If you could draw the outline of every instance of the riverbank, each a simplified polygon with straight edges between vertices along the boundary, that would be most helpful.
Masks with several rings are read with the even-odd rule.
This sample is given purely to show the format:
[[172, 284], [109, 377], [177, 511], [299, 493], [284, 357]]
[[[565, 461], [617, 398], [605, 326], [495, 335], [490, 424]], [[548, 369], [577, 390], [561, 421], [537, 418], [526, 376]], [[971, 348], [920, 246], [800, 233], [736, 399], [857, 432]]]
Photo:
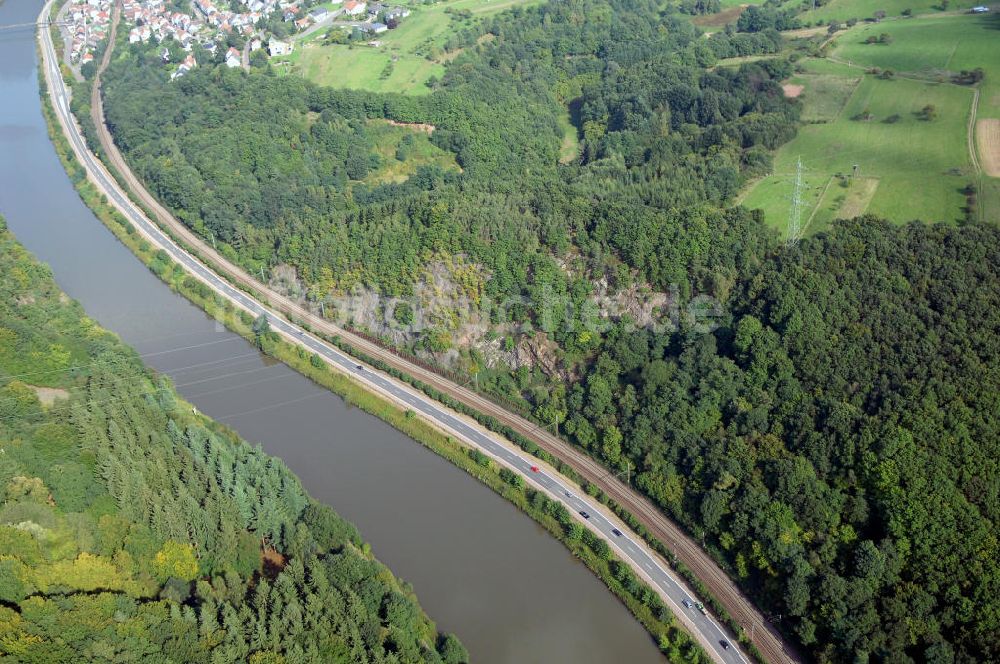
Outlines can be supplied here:
[[[696, 646], [691, 638], [676, 625], [669, 610], [651, 600], [656, 592], [644, 584], [630, 592], [627, 585], [631, 578], [613, 570], [616, 560], [602, 553], [608, 548], [597, 544], [595, 539], [574, 536], [576, 529], [556, 519], [549, 511], [551, 502], [543, 502], [534, 497], [541, 492], [523, 486], [515, 487], [502, 479], [500, 467], [493, 461], [484, 464], [474, 455], [474, 449], [461, 444], [438, 428], [414, 416], [413, 412], [376, 395], [342, 374], [329, 371], [325, 365], [317, 366], [301, 347], [276, 338], [262, 350], [355, 406], [380, 419], [468, 473], [509, 501], [542, 526], [561, 542], [615, 594], [657, 642], [659, 648], [667, 655], [687, 651], [683, 661], [700, 661], [690, 654]], [[59, 129], [50, 104], [43, 102], [43, 110], [56, 151], [83, 201], [116, 237], [126, 246], [161, 280], [229, 329], [252, 343], [259, 342], [253, 331], [253, 319], [240, 316], [230, 301], [224, 301], [153, 247], [117, 210], [113, 208], [86, 177], [86, 171], [73, 156], [69, 145]], [[50, 97], [43, 93], [44, 101]]]
[[[774, 660], [788, 658], [780, 637], [732, 580], [709, 553], [641, 493], [617, 478], [598, 460], [529, 418], [468, 387], [468, 383], [433, 370], [417, 359], [401, 354], [360, 333], [337, 326], [281, 293], [237, 265], [224, 253], [179, 221], [148, 192], [130, 170], [104, 124], [99, 96], [92, 96], [89, 90], [83, 90], [73, 109], [95, 153], [101, 155], [107, 165], [94, 166], [102, 173], [108, 170], [116, 181], [110, 191], [129, 191], [129, 207], [140, 206], [145, 216], [131, 219], [134, 224], [153, 226], [153, 232], [185, 252], [182, 263], [202, 262], [194, 270], [212, 269], [212, 278], [225, 280], [224, 289], [232, 287], [250, 295], [260, 306], [272, 307], [266, 314], [281, 313], [283, 327], [309, 330], [327, 343], [335, 343], [353, 357], [373, 358], [392, 376], [417, 387], [425, 395], [471, 417], [490, 430], [520, 445], [526, 452], [554, 462], [557, 468], [576, 482], [597, 486], [593, 495], [610, 505], [612, 500], [623, 509], [615, 509], [629, 523], [642, 523], [645, 542], [670, 561], [660, 568], [672, 567], [687, 579], [700, 579], [696, 586], [714, 611], [736, 634], [756, 634], [756, 643]], [[708, 647], [718, 647], [713, 631]], [[95, 100], [89, 107], [84, 100]]]
[[[182, 271], [176, 266], [172, 266], [169, 260], [161, 261], [162, 264], [161, 267], [164, 272], [170, 276], [179, 278]], [[426, 393], [431, 394], [431, 396], [436, 396], [430, 392], [427, 385], [423, 385], [411, 379], [412, 380], [406, 381], [422, 390], [422, 391]], [[439, 399], [445, 403], [450, 406], [454, 406], [454, 404], [449, 402], [445, 399]], [[480, 419], [480, 423], [484, 422], [478, 417], [475, 419]], [[597, 491], [593, 491], [592, 494], [597, 493]], [[534, 447], [531, 443], [527, 443], [533, 447]], [[297, 341], [294, 337], [292, 340]], [[498, 425], [501, 427], [504, 425]], [[128, 224], [128, 222], [125, 223]], [[534, 448], [536, 450], [538, 449]]]
[[[655, 601], [656, 593], [651, 588], [638, 586], [616, 566], [614, 558], [594, 552], [593, 545], [603, 552], [609, 550], [605, 541], [599, 546], [596, 538], [574, 539], [565, 524], [560, 524], [544, 511], [548, 504], [536, 499], [537, 491], [525, 488], [513, 488], [500, 477], [500, 470], [496, 463], [485, 466], [473, 460], [468, 447], [460, 445], [454, 439], [401, 407], [371, 393], [346, 376], [317, 366], [303, 350], [282, 339], [265, 349], [271, 355], [319, 384], [343, 397], [346, 401], [380, 418], [466, 471], [512, 502], [561, 541], [605, 583], [656, 639], [662, 650], [674, 656], [683, 651], [688, 659], [697, 648], [688, 635], [679, 629], [668, 611]], [[39, 81], [42, 87], [43, 111], [57, 152], [84, 202], [107, 227], [155, 274], [171, 287], [238, 334], [251, 341], [257, 341], [252, 329], [253, 319], [240, 316], [232, 303], [221, 298], [155, 249], [107, 200], [87, 178], [85, 169], [74, 156], [66, 137], [57, 129], [58, 123], [43, 79]]]

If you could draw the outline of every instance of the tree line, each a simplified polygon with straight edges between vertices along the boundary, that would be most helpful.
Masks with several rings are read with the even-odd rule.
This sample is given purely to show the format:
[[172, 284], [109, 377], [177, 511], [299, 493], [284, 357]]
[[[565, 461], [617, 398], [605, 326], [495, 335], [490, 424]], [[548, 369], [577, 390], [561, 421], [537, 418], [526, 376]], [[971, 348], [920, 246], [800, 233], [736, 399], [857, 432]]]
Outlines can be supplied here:
[[[783, 58], [716, 68], [719, 58], [778, 52], [781, 30], [795, 26], [795, 14], [774, 1], [745, 11], [736, 27], [705, 39], [684, 16], [644, 0], [570, 0], [500, 13], [456, 37], [462, 49], [429, 95], [419, 97], [322, 88], [263, 69], [249, 73], [205, 67], [171, 84], [161, 66], [138, 48], [123, 54], [106, 75], [106, 101], [116, 140], [140, 175], [195, 229], [224, 239], [225, 251], [248, 267], [291, 264], [316, 297], [360, 284], [387, 295], [406, 295], [433, 256], [459, 255], [483, 268], [482, 292], [498, 300], [520, 295], [504, 347], [542, 332], [544, 299], [556, 295], [579, 306], [594, 294], [594, 282], [667, 290], [674, 284], [681, 302], [709, 293], [726, 305], [718, 330], [706, 335], [683, 323], [675, 330], [637, 330], [625, 320], [605, 334], [593, 334], [572, 311], [544, 329], [566, 378], [531, 367], [483, 369], [477, 376], [480, 387], [521, 404], [612, 468], [634, 468], [636, 485], [707, 547], [789, 636], [819, 661], [987, 661], [998, 656], [997, 533], [997, 230], [984, 226], [895, 226], [873, 217], [850, 221], [788, 250], [755, 212], [731, 205], [745, 181], [771, 170], [771, 152], [796, 131], [800, 103], [785, 98], [779, 84], [792, 70]], [[346, 176], [347, 156], [367, 151], [366, 126], [386, 119], [433, 124], [432, 143], [454, 155], [462, 173], [423, 168], [401, 183], [372, 184]], [[558, 163], [566, 117], [577, 135], [580, 153], [568, 163]], [[278, 146], [270, 163], [253, 147], [264, 138]], [[487, 366], [477, 349], [459, 349], [470, 365]], [[143, 110], [161, 106], [170, 128]], [[245, 190], [229, 197], [234, 172]], [[437, 335], [424, 348], [448, 348]]]
[[[65, 302], [48, 269], [30, 257], [4, 228], [0, 229], [0, 486], [0, 655], [21, 662], [127, 661], [279, 664], [285, 662], [460, 663], [468, 656], [456, 637], [438, 632], [411, 592], [373, 557], [354, 527], [325, 506], [312, 500], [286, 466], [183, 404], [166, 378], [152, 376], [133, 351], [85, 317], [78, 304]], [[50, 405], [39, 401], [42, 386], [56, 395]]]

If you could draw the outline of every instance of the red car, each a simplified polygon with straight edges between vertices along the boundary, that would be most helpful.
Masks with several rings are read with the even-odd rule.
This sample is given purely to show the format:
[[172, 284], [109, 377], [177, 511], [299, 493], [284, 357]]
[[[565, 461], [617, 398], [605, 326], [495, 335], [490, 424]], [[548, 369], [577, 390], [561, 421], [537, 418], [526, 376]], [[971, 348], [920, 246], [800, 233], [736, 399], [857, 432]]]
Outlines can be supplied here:
[[536, 473], [539, 472], [539, 468], [536, 466], [531, 466], [530, 469], [531, 471]]

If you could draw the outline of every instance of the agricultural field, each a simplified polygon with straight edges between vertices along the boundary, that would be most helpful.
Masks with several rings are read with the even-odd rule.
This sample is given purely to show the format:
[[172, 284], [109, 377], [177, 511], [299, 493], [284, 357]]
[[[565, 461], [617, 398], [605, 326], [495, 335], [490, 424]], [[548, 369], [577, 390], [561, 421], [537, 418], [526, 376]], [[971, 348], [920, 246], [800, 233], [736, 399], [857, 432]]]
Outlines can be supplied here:
[[808, 103], [804, 104], [802, 119], [804, 123], [810, 124], [835, 122], [862, 79], [862, 76], [827, 74], [818, 73], [816, 74], [799, 76], [792, 79], [792, 84], [801, 86], [804, 93], [808, 89]]
[[[426, 82], [443, 74], [445, 63], [457, 54], [443, 50], [449, 39], [456, 31], [473, 25], [479, 18], [517, 6], [536, 4], [541, 0], [452, 0], [430, 4], [409, 4], [410, 15], [402, 20], [398, 28], [371, 37], [378, 46], [368, 46], [365, 40], [349, 44], [324, 44], [325, 30], [302, 41], [294, 54], [279, 60], [287, 63], [285, 72], [303, 76], [317, 83], [334, 87], [361, 89], [379, 92], [401, 92], [411, 94], [425, 94], [431, 91]], [[332, 30], [345, 29], [334, 26]]]
[[[903, 75], [945, 80], [961, 70], [984, 69], [985, 76], [979, 86], [974, 145], [978, 150], [979, 161], [985, 172], [978, 182], [980, 219], [1000, 219], [1000, 178], [989, 177], [991, 164], [1000, 162], [1000, 145], [995, 139], [994, 123], [1000, 119], [1000, 58], [997, 54], [1000, 37], [1000, 12], [983, 15], [928, 16], [911, 20], [887, 21], [877, 25], [859, 26], [838, 40], [832, 56], [866, 67], [876, 66], [893, 69]], [[867, 37], [882, 33], [890, 34], [891, 44], [864, 44]]]
[[[946, 80], [954, 73], [979, 67], [985, 71], [985, 78], [981, 85], [981, 96], [977, 117], [1000, 118], [1000, 17], [1000, 13], [981, 15], [965, 15], [921, 18], [860, 25], [838, 38], [831, 54], [837, 59], [866, 67], [891, 68], [898, 72]], [[866, 39], [883, 33], [890, 35], [891, 44], [864, 44]]]
[[[942, 8], [940, 0], [880, 0], [876, 2], [869, 0], [830, 0], [825, 4], [814, 9], [809, 9], [799, 14], [799, 18], [804, 26], [826, 25], [833, 21], [843, 22], [853, 18], [860, 20], [871, 18], [874, 12], [880, 10], [885, 11], [888, 18], [901, 18], [903, 11], [908, 9], [915, 16], [930, 14], [954, 15], [968, 11], [973, 6], [990, 3], [983, 0], [947, 0], [947, 9]], [[709, 32], [721, 29], [728, 23], [735, 23], [743, 8], [752, 5], [762, 5], [764, 0], [721, 0], [722, 11], [718, 13], [694, 18], [693, 22]], [[785, 0], [781, 5], [786, 8], [792, 8], [811, 3], [807, 0]]]
[[[758, 182], [742, 201], [749, 207], [763, 209], [769, 223], [783, 229], [787, 223], [797, 162], [800, 156], [805, 169], [802, 222], [806, 233], [818, 232], [835, 219], [869, 211], [903, 223], [915, 219], [930, 221], [955, 221], [960, 217], [965, 198], [960, 190], [972, 180], [965, 133], [972, 92], [964, 88], [901, 79], [886, 81], [870, 76], [837, 79], [832, 73], [802, 74], [804, 116], [814, 118], [818, 124], [803, 125], [797, 137], [776, 153], [774, 174]], [[922, 120], [918, 114], [928, 103], [938, 109], [934, 120]]]
[[717, 31], [722, 29], [729, 23], [735, 24], [744, 8], [750, 4], [760, 4], [758, 3], [736, 2], [731, 2], [724, 0], [722, 3], [723, 8], [721, 12], [693, 17], [692, 22], [699, 27], [709, 32]]
[[[800, 156], [805, 168], [801, 196], [805, 233], [819, 232], [835, 219], [870, 211], [902, 223], [916, 218], [931, 221], [955, 221], [962, 218], [966, 197], [962, 191], [970, 182], [978, 187], [979, 219], [995, 218], [1000, 207], [1000, 180], [978, 174], [970, 158], [969, 131], [975, 88], [950, 84], [951, 73], [982, 66], [987, 76], [979, 88], [978, 111], [982, 129], [992, 129], [991, 119], [1000, 117], [1000, 59], [995, 57], [998, 18], [956, 14], [859, 25], [837, 37], [828, 60], [806, 60], [787, 84], [802, 95], [804, 125], [796, 138], [776, 153], [774, 174], [752, 185], [742, 198], [746, 206], [763, 208], [768, 222], [784, 230], [789, 219], [796, 162]], [[988, 166], [995, 147], [986, 131], [980, 139], [979, 162]], [[883, 80], [866, 72], [875, 67], [896, 71], [894, 80]], [[865, 44], [867, 37], [890, 34], [889, 44]], [[933, 106], [932, 119], [921, 118], [923, 108]]]

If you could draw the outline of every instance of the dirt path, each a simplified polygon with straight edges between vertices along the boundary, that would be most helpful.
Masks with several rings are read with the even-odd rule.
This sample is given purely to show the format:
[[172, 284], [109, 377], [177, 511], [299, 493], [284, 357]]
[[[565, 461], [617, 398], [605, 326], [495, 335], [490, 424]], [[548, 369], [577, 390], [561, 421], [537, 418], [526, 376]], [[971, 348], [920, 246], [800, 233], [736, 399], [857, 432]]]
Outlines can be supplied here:
[[[979, 158], [979, 154], [977, 150], [977, 130], [982, 131], [986, 127], [980, 127], [977, 123], [978, 108], [980, 96], [980, 90], [976, 87], [974, 94], [967, 126], [967, 146], [971, 163], [976, 173], [980, 175], [983, 171]], [[979, 147], [983, 148], [983, 160], [989, 162], [989, 151], [985, 142], [981, 142]]]
[[104, 120], [102, 99], [100, 93], [100, 77], [109, 62], [120, 12], [115, 6], [109, 45], [97, 74], [92, 105], [92, 115], [105, 158], [114, 168], [132, 196], [153, 213], [154, 221], [185, 249], [216, 272], [247, 291], [264, 304], [292, 319], [308, 321], [313, 330], [329, 337], [338, 336], [351, 346], [371, 356], [509, 427], [571, 467], [586, 481], [599, 487], [613, 500], [631, 513], [695, 575], [736, 622], [754, 635], [752, 641], [768, 662], [798, 661], [798, 656], [736, 585], [704, 550], [647, 498], [614, 476], [610, 477], [607, 468], [566, 441], [540, 429], [534, 423], [507, 410], [477, 392], [457, 384], [429, 369], [414, 363], [390, 350], [315, 315], [297, 302], [275, 291], [228, 260], [176, 218], [149, 193], [130, 169], [114, 143]]

